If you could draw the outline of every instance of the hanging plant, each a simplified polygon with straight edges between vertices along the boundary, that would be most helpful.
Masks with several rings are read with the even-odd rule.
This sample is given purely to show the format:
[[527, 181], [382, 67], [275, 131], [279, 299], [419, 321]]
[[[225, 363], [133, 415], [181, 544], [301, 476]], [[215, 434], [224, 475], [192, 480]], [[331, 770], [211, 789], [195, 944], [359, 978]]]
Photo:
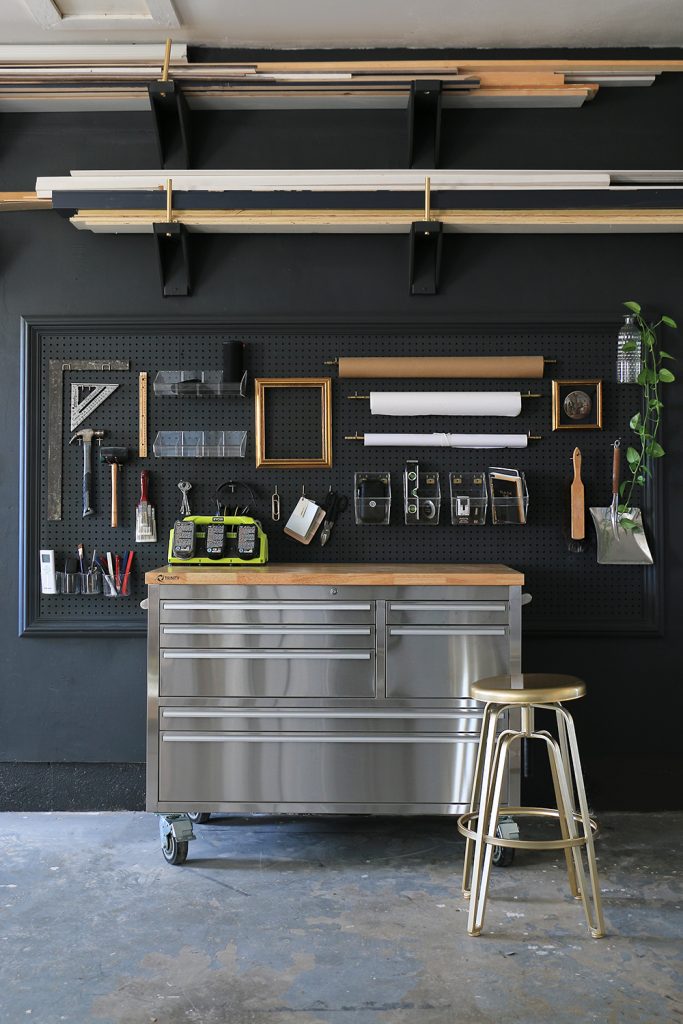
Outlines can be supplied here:
[[[660, 387], [675, 380], [675, 375], [662, 363], [675, 358], [658, 346], [657, 330], [662, 324], [676, 330], [678, 325], [671, 317], [663, 315], [655, 322], [647, 322], [642, 315], [641, 305], [634, 301], [627, 301], [623, 305], [634, 314], [637, 325], [641, 333], [642, 355], [642, 366], [636, 380], [642, 391], [642, 410], [637, 412], [630, 418], [629, 426], [638, 439], [626, 449], [626, 458], [631, 476], [621, 483], [619, 513], [626, 513], [632, 508], [635, 488], [642, 488], [652, 473], [652, 461], [666, 455], [658, 440], [663, 406]], [[627, 530], [638, 528], [629, 519], [621, 514], [620, 525]], [[637, 348], [637, 341], [629, 341], [622, 346], [625, 352], [634, 352]]]

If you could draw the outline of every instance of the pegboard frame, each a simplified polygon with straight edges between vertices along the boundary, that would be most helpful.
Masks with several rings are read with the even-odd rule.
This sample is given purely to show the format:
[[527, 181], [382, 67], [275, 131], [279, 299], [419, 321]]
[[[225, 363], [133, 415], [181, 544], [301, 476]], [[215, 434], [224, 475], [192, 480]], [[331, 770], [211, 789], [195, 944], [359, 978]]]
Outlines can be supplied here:
[[[34, 571], [40, 547], [40, 521], [42, 384], [41, 373], [43, 336], [61, 335], [119, 336], [123, 334], [158, 333], [167, 336], [214, 333], [227, 334], [242, 332], [287, 335], [324, 335], [330, 339], [329, 350], [320, 352], [321, 361], [344, 353], [336, 351], [335, 337], [352, 333], [394, 336], [447, 334], [455, 338], [476, 332], [498, 337], [512, 331], [529, 335], [573, 332], [614, 331], [617, 320], [600, 316], [578, 319], [572, 314], [564, 317], [556, 313], [552, 321], [506, 318], [505, 323], [472, 317], [455, 325], [452, 320], [389, 321], [385, 318], [353, 318], [328, 322], [319, 319], [267, 318], [239, 318], [228, 321], [211, 318], [170, 319], [157, 317], [113, 317], [99, 318], [47, 316], [21, 318], [20, 469], [19, 522], [19, 636], [140, 637], [146, 634], [145, 622], [122, 615], [101, 620], [91, 617], [51, 618], [40, 613], [40, 575]], [[608, 614], [583, 620], [574, 618], [569, 624], [558, 620], [540, 620], [524, 631], [528, 634], [650, 637], [662, 635], [663, 581], [662, 565], [642, 567], [642, 614], [638, 620]], [[654, 543], [663, 536], [663, 475], [660, 470], [648, 483], [641, 503]]]

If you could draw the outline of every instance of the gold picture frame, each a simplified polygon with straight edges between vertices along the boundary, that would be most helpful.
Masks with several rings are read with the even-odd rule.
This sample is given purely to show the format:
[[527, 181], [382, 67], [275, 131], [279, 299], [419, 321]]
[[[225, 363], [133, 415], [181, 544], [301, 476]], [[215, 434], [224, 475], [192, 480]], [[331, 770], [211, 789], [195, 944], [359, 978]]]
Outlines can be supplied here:
[[[322, 378], [255, 378], [255, 427], [256, 449], [256, 467], [285, 468], [329, 468], [332, 464], [332, 398], [331, 377]], [[268, 389], [296, 389], [316, 389], [320, 390], [321, 409], [320, 456], [314, 457], [274, 458], [269, 457], [266, 451], [266, 400]]]
[[[552, 380], [552, 430], [601, 430], [603, 423], [603, 391], [601, 378], [588, 380]], [[585, 415], [581, 415], [581, 403], [578, 399], [574, 404], [576, 410], [572, 413], [567, 410], [567, 401], [575, 394], [586, 396], [591, 400]]]

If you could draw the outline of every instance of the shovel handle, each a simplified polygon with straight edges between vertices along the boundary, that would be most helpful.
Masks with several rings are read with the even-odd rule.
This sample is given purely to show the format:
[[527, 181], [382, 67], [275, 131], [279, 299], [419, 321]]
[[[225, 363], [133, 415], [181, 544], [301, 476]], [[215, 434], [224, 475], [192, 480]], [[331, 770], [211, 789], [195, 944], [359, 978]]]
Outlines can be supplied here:
[[580, 481], [581, 477], [582, 461], [582, 456], [580, 448], [575, 447], [572, 457], [574, 476], [574, 480]]
[[617, 495], [619, 491], [620, 475], [621, 440], [616, 440], [614, 443], [613, 462], [612, 471], [612, 496]]

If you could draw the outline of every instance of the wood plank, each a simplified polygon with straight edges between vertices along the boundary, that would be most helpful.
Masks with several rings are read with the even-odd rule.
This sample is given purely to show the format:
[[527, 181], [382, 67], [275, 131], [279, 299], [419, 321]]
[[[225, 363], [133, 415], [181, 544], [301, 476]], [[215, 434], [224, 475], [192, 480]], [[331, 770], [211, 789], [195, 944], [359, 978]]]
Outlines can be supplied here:
[[26, 192], [0, 192], [0, 211], [16, 211], [40, 209], [52, 209], [52, 202], [49, 197], [46, 198], [38, 197], [36, 192], [24, 191]]
[[260, 567], [238, 566], [187, 566], [165, 565], [145, 573], [146, 584], [183, 585], [191, 584], [238, 585], [402, 586], [523, 586], [525, 574], [501, 564], [380, 564], [374, 565], [345, 563], [331, 564], [279, 564], [271, 563]]
[[[473, 210], [439, 211], [439, 219], [447, 232], [563, 232], [662, 231], [683, 232], [683, 209], [638, 210], [600, 209], [547, 210]], [[419, 211], [325, 211], [266, 210], [262, 211], [185, 211], [174, 214], [174, 220], [184, 224], [191, 232], [222, 233], [238, 232], [270, 233], [305, 232], [356, 233], [365, 231], [379, 233], [407, 233]], [[154, 223], [158, 223], [163, 215], [158, 211], [89, 211], [78, 212], [70, 221], [76, 228], [103, 233], [152, 233]]]

